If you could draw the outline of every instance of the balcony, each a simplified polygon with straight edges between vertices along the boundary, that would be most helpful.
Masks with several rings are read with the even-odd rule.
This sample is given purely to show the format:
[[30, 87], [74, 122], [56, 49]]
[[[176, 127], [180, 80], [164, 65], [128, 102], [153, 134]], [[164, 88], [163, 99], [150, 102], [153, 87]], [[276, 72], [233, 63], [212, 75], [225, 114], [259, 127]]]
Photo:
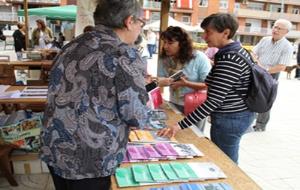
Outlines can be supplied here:
[[[40, 5], [38, 4], [53, 5], [60, 5], [60, 0], [28, 0], [28, 4], [36, 4]], [[23, 4], [24, 1], [22, 0], [6, 0], [7, 3], [18, 4]]]
[[[272, 34], [272, 29], [268, 28], [258, 27], [250, 27], [240, 26], [237, 32], [239, 35], [243, 35], [260, 36], [268, 36]], [[300, 31], [292, 30], [294, 31], [290, 31], [287, 35], [287, 39], [288, 38], [298, 39], [300, 35]]]
[[18, 21], [18, 17], [16, 12], [12, 13], [13, 12], [0, 12], [0, 21], [3, 22], [16, 22]]
[[[143, 8], [146, 9], [154, 10], [159, 11], [161, 10], [161, 2], [148, 1], [146, 0], [144, 1], [143, 2]], [[177, 7], [176, 3], [170, 3], [170, 13], [171, 11], [173, 12], [190, 13], [194, 12], [193, 11], [192, 9], [180, 8]]]
[[[281, 4], [281, 1], [283, 0], [253, 0], [251, 1], [259, 2], [270, 3], [274, 3]], [[298, 0], [284, 0], [284, 4], [295, 5], [300, 5], [300, 1]]]
[[235, 9], [235, 11], [234, 12], [237, 17], [251, 18], [256, 19], [273, 20], [278, 20], [276, 19], [283, 18], [289, 20], [292, 22], [300, 23], [299, 22], [299, 15], [297, 14], [282, 13], [266, 11], [262, 11], [249, 9]]

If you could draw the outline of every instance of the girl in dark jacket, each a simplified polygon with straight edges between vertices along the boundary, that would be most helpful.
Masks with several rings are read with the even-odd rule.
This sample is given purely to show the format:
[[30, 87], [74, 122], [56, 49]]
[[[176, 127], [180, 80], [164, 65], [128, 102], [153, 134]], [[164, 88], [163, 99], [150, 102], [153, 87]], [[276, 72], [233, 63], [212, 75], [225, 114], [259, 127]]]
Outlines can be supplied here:
[[17, 25], [18, 29], [16, 31], [15, 30], [13, 34], [15, 50], [17, 57], [18, 60], [21, 60], [22, 58], [22, 50], [26, 50], [25, 39], [25, 27], [23, 23], [18, 23]]

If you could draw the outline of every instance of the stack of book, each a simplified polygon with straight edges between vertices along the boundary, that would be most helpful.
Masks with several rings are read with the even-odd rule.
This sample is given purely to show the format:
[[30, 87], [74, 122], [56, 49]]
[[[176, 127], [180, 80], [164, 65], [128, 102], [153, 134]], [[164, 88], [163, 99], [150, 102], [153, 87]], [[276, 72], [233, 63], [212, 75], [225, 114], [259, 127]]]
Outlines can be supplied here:
[[196, 147], [192, 144], [167, 143], [166, 141], [166, 143], [144, 144], [129, 144], [127, 147], [126, 157], [123, 162], [141, 162], [148, 161], [169, 160], [173, 160], [179, 158], [187, 158], [200, 157], [205, 155]]
[[209, 162], [172, 162], [168, 163], [160, 163], [138, 164], [134, 164], [130, 167], [124, 168], [117, 168], [115, 176], [119, 187], [141, 186], [146, 185], [150, 185], [164, 183], [180, 182], [199, 181], [207, 180], [212, 179], [217, 179], [226, 178], [226, 176], [222, 170], [218, 166], [213, 163]]
[[157, 188], [150, 188], [150, 190], [233, 190], [233, 189], [229, 184], [223, 183], [214, 183], [200, 184], [184, 183], [186, 184], [181, 184], [174, 186], [169, 186]]
[[170, 138], [166, 137], [160, 137], [157, 135], [157, 131], [153, 130], [132, 130], [129, 135], [129, 140], [130, 142], [147, 143], [164, 142], [177, 142], [175, 138], [174, 137]]

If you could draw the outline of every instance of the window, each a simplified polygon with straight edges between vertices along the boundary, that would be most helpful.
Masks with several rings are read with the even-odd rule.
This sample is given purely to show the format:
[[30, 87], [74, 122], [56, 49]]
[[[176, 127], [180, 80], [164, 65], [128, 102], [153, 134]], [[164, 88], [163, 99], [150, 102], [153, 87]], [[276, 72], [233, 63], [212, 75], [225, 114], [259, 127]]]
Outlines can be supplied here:
[[208, 5], [208, 0], [200, 0], [199, 2], [199, 6], [203, 7], [207, 7]]
[[247, 7], [248, 9], [257, 10], [263, 10], [264, 4], [262, 3], [254, 3], [252, 2], [248, 4]]
[[299, 14], [300, 13], [300, 9], [296, 8], [295, 7], [292, 11], [292, 14]]
[[219, 3], [220, 10], [221, 9], [228, 9], [228, 0], [220, 0]]
[[183, 15], [182, 18], [182, 22], [186, 24], [190, 24], [191, 20], [191, 19], [190, 15]]

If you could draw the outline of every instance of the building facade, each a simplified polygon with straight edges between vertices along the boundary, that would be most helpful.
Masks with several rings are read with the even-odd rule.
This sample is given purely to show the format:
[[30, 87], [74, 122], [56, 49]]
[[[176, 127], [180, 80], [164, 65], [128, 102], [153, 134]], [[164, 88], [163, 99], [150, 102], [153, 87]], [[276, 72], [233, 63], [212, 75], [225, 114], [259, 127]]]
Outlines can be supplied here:
[[[271, 29], [275, 21], [280, 18], [283, 18], [291, 21], [293, 25], [292, 31], [287, 36], [291, 42], [300, 39], [300, 0], [171, 0], [170, 11], [170, 16], [183, 23], [194, 26], [200, 24], [205, 17], [213, 13], [221, 12], [234, 14], [238, 19], [240, 26], [236, 38], [244, 44], [255, 45], [263, 36], [271, 35]], [[149, 23], [160, 19], [160, 1], [154, 0], [143, 0], [143, 6], [145, 17]]]

